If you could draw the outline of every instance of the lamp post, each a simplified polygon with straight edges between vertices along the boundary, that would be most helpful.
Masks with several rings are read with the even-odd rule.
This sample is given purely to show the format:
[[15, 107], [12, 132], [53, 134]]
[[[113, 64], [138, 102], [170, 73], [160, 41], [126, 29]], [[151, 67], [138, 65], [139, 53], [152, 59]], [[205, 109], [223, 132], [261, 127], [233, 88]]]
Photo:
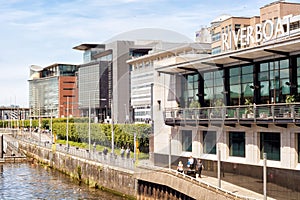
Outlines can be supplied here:
[[111, 119], [112, 127], [111, 134], [112, 132], [111, 138], [112, 136], [111, 140], [112, 152], [113, 155], [114, 153], [114, 125], [113, 110], [113, 99], [111, 99]]
[[69, 98], [67, 95], [67, 118], [66, 133], [66, 142], [67, 150], [69, 150], [69, 146], [68, 135], [69, 130], [68, 126], [69, 122]]
[[88, 130], [89, 144], [89, 153], [91, 151], [90, 147], [91, 149], [91, 106], [90, 91], [89, 93], [89, 103], [88, 118], [89, 116], [88, 125]]
[[52, 144], [53, 142], [53, 136], [52, 132], [53, 126], [52, 128], [53, 122], [53, 115], [52, 117], [53, 113], [53, 108], [51, 108], [51, 113], [50, 124], [50, 128], [51, 140]]

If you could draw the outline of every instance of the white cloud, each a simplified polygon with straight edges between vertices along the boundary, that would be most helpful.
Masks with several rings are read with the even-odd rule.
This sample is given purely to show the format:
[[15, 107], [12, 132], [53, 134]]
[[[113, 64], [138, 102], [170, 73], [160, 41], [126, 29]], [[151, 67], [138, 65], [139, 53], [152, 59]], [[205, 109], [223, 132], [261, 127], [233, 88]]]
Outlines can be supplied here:
[[[112, 0], [108, 1], [90, 0], [72, 0], [50, 1], [28, 0], [3, 1], [0, 6], [0, 22], [2, 26], [0, 42], [4, 47], [0, 55], [0, 90], [3, 91], [0, 100], [0, 105], [7, 104], [7, 100], [14, 94], [23, 101], [28, 102], [28, 95], [27, 80], [29, 72], [28, 67], [32, 64], [36, 64], [44, 67], [51, 64], [60, 62], [67, 63], [80, 63], [82, 59], [82, 53], [71, 48], [81, 43], [98, 42], [104, 42], [117, 35], [123, 33], [127, 33], [133, 30], [151, 28], [164, 29], [173, 31], [183, 35], [192, 40], [195, 32], [202, 26], [208, 26], [210, 21], [222, 14], [226, 13], [237, 16], [245, 16], [259, 15], [259, 6], [264, 5], [266, 1], [259, 0], [255, 1], [211, 1], [203, 2], [194, 0], [186, 1], [154, 0]], [[234, 2], [235, 6], [231, 6]]]

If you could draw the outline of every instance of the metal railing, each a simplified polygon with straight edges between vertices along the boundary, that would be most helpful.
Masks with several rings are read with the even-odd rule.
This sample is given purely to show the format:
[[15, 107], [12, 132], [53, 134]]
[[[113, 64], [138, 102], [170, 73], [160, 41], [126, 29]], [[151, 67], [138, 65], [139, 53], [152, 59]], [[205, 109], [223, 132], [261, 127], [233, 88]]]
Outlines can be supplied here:
[[81, 158], [90, 160], [111, 166], [124, 168], [130, 170], [134, 170], [135, 166], [135, 162], [133, 158], [129, 157], [131, 158], [122, 157], [118, 155], [109, 153], [105, 154], [101, 151], [93, 150], [89, 151], [88, 149], [79, 148], [71, 146], [68, 146], [60, 144], [52, 144], [49, 139], [49, 141], [40, 141], [39, 138], [29, 133], [25, 133], [23, 132], [16, 135], [16, 139], [45, 148], [50, 149], [67, 154], [73, 155], [73, 156]]
[[296, 119], [300, 120], [300, 103], [280, 103], [276, 104], [247, 105], [233, 106], [206, 107], [200, 108], [166, 108], [164, 111], [164, 118], [165, 122], [173, 123], [177, 120], [182, 121], [188, 121], [192, 120], [201, 121], [206, 121], [221, 120], [225, 121], [234, 120], [238, 121], [243, 120], [251, 121], [264, 120], [274, 121], [279, 120], [289, 120], [295, 122]]

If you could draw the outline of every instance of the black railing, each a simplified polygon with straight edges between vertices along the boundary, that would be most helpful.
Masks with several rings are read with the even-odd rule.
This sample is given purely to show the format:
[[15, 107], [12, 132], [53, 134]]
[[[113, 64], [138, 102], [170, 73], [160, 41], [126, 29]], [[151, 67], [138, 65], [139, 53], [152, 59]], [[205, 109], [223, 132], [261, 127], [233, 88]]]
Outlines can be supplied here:
[[165, 122], [171, 123], [177, 121], [211, 121], [215, 120], [232, 121], [238, 121], [242, 120], [247, 121], [254, 121], [254, 122], [258, 120], [263, 121], [269, 121], [274, 122], [280, 120], [288, 120], [296, 123], [296, 120], [300, 120], [300, 103], [279, 103], [277, 104], [246, 105], [234, 106], [205, 107], [201, 108], [166, 108], [164, 112], [164, 116]]

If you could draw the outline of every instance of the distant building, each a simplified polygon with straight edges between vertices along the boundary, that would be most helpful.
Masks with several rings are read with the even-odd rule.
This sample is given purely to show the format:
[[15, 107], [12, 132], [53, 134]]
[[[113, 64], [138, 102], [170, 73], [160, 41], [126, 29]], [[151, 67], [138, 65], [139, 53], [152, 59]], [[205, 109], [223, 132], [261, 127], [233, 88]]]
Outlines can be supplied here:
[[77, 65], [67, 64], [54, 64], [44, 68], [34, 65], [30, 66], [30, 76], [28, 80], [29, 84], [29, 99], [30, 117], [34, 118], [43, 117], [66, 117], [68, 113], [70, 117], [71, 116], [79, 116], [78, 105], [78, 101], [77, 80], [76, 76], [78, 69]]
[[126, 61], [131, 57], [137, 57], [146, 54], [152, 48], [147, 45], [136, 45], [134, 41], [115, 41], [107, 44], [82, 44], [75, 47], [73, 49], [84, 51], [84, 64], [79, 65], [78, 78], [79, 100], [79, 107], [82, 116], [88, 116], [88, 110], [91, 109], [91, 114], [94, 118], [96, 122], [109, 122], [112, 117], [115, 123], [128, 123], [132, 121], [132, 114], [130, 94], [130, 68]]
[[211, 43], [211, 37], [210, 30], [207, 28], [202, 27], [199, 31], [196, 31], [195, 40], [196, 42], [203, 43]]
[[[171, 64], [175, 64], [178, 62], [184, 62], [206, 56], [210, 53], [210, 44], [192, 43], [171, 43], [167, 42], [159, 41], [153, 48], [149, 53], [143, 56], [131, 59], [127, 61], [131, 66], [131, 104], [133, 108], [134, 112], [134, 123], [148, 123], [153, 120], [151, 110], [152, 107], [151, 102], [153, 95], [153, 88], [150, 87], [154, 84], [154, 80], [156, 76], [155, 66], [164, 64], [168, 63]], [[165, 86], [175, 88], [175, 84], [176, 80], [173, 78], [171, 85]], [[175, 101], [175, 95], [170, 95], [169, 99], [174, 98]], [[160, 99], [153, 103], [156, 103], [161, 104]], [[156, 88], [163, 85], [155, 85]], [[177, 99], [179, 104], [181, 102]], [[166, 88], [162, 89], [162, 91]]]

